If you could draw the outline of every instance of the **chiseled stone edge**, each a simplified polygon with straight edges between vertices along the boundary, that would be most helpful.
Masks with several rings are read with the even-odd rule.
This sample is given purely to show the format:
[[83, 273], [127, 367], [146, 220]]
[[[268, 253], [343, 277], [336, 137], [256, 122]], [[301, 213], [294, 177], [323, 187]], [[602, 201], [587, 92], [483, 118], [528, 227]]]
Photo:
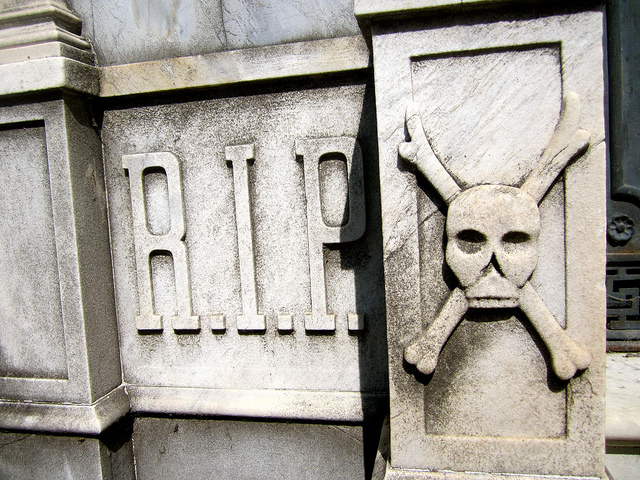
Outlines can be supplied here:
[[42, 2], [42, 4], [10, 7], [0, 10], [0, 26], [11, 25], [31, 25], [40, 21], [45, 21], [52, 20], [58, 25], [65, 25], [68, 30], [73, 30], [79, 33], [83, 21], [74, 13], [60, 3], [52, 3]]
[[34, 93], [54, 89], [63, 89], [94, 96], [115, 97], [221, 86], [243, 83], [360, 70], [369, 68], [369, 51], [363, 38], [358, 36], [302, 42], [193, 56], [172, 58], [154, 61], [104, 67], [94, 67], [69, 58], [59, 57], [50, 57], [0, 65], [0, 96]]
[[[551, 3], [550, 0], [354, 0], [354, 12], [357, 17], [364, 20], [378, 17], [410, 14], [421, 10], [438, 9], [467, 9], [478, 6], [485, 7], [497, 6], [513, 4], [534, 4]], [[555, 5], [561, 2], [554, 0]]]
[[316, 391], [220, 389], [126, 385], [133, 413], [164, 413], [194, 415], [208, 415], [299, 420], [344, 421], [362, 422], [367, 415], [382, 412], [388, 402], [388, 395], [372, 393]]
[[434, 472], [405, 469], [388, 468], [385, 473], [385, 477], [373, 477], [373, 480], [471, 480], [475, 479], [480, 480], [601, 480], [597, 477], [542, 475], [500, 474], [479, 472], [432, 471]]
[[381, 435], [371, 480], [486, 480], [597, 480], [601, 480], [598, 477], [580, 476], [538, 475], [532, 474], [492, 473], [488, 472], [458, 471], [445, 470], [433, 471], [396, 467], [392, 467], [388, 460], [390, 456], [389, 446], [390, 432], [389, 417], [387, 416], [384, 421], [382, 426]]
[[370, 55], [365, 40], [359, 36], [309, 41], [223, 52], [104, 67], [100, 69], [101, 81], [100, 97], [111, 97], [228, 85], [248, 82], [358, 70], [368, 68]]
[[124, 387], [120, 386], [91, 404], [64, 404], [0, 401], [0, 428], [6, 429], [75, 434], [98, 435], [123, 416], [129, 412], [129, 400]]
[[64, 89], [95, 96], [99, 95], [99, 78], [98, 69], [75, 60], [61, 57], [52, 57], [0, 65], [0, 77], [2, 81], [0, 85], [0, 96], [30, 93], [54, 89]]

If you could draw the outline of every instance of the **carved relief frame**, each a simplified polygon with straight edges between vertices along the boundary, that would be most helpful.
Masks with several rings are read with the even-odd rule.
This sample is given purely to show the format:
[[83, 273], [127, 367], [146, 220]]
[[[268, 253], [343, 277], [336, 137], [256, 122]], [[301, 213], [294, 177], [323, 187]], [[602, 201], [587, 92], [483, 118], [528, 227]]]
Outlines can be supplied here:
[[[602, 281], [604, 269], [604, 136], [602, 92], [603, 88], [602, 69], [602, 16], [598, 11], [509, 22], [496, 19], [494, 23], [454, 22], [440, 20], [407, 22], [399, 33], [396, 24], [372, 23], [377, 98], [387, 298], [390, 386], [391, 469], [408, 469], [501, 472], [521, 474], [599, 475], [604, 466], [584, 459], [597, 458], [604, 442], [601, 398], [604, 392], [604, 297]], [[456, 385], [455, 363], [495, 351], [504, 356], [505, 363], [521, 354], [517, 343], [505, 344], [504, 350], [486, 350], [470, 336], [449, 345], [446, 365], [429, 377], [420, 375], [407, 361], [403, 352], [436, 317], [457, 280], [444, 266], [444, 219], [447, 208], [429, 183], [415, 177], [397, 151], [400, 145], [411, 139], [405, 127], [405, 112], [410, 102], [417, 102], [427, 136], [441, 134], [447, 119], [434, 126], [416, 94], [420, 79], [416, 74], [416, 63], [434, 60], [455, 63], [470, 58], [472, 63], [483, 55], [502, 55], [506, 63], [520, 51], [534, 56], [546, 48], [557, 53], [557, 69], [541, 73], [557, 77], [560, 86], [555, 113], [539, 120], [550, 125], [543, 138], [525, 138], [519, 143], [522, 151], [543, 149], [559, 120], [561, 97], [575, 91], [583, 101], [580, 127], [592, 133], [588, 151], [564, 172], [540, 207], [563, 215], [562, 224], [551, 221], [556, 216], [542, 214], [541, 232], [551, 238], [560, 233], [561, 244], [546, 251], [562, 251], [561, 267], [553, 266], [558, 257], [538, 259], [539, 285], [555, 281], [562, 276], [551, 272], [556, 267], [564, 276], [560, 287], [543, 294], [557, 304], [558, 317], [566, 316], [566, 333], [589, 351], [593, 359], [587, 371], [567, 382], [558, 382], [540, 340], [525, 319], [519, 319], [524, 338], [533, 339], [531, 351], [545, 361], [539, 364], [540, 392], [547, 388], [554, 391], [558, 416], [549, 420], [559, 426], [546, 431], [503, 425], [493, 431], [486, 427], [443, 427], [432, 411], [447, 412], [447, 399], [436, 394]], [[520, 186], [535, 162], [519, 166], [509, 160], [489, 159], [498, 167], [464, 171], [464, 164], [453, 158], [446, 147], [471, 141], [463, 136], [433, 147], [451, 175], [467, 188], [486, 183]], [[498, 386], [518, 382], [518, 370], [494, 379]], [[490, 326], [505, 324], [494, 320], [495, 311], [482, 318]], [[500, 108], [485, 113], [502, 120]], [[585, 252], [594, 252], [594, 260], [585, 261]], [[435, 284], [424, 278], [441, 277]], [[443, 390], [428, 392], [438, 384]]]
[[[60, 330], [62, 336], [56, 348], [64, 350], [64, 370], [53, 375], [29, 374], [0, 377], [0, 397], [12, 401], [27, 399], [36, 401], [81, 404], [91, 404], [120, 384], [121, 375], [118, 355], [109, 248], [108, 243], [99, 144], [94, 144], [93, 130], [83, 117], [81, 109], [74, 99], [64, 98], [45, 102], [0, 108], [0, 128], [7, 130], [35, 127], [41, 129], [44, 145], [44, 158], [30, 158], [31, 163], [42, 161], [48, 188], [44, 195], [50, 197], [51, 221], [56, 283], [58, 283], [59, 318], [27, 318], [49, 331]], [[62, 405], [59, 410], [42, 408], [36, 416], [52, 422], [45, 427], [55, 430], [69, 421]], [[94, 412], [87, 410], [86, 424], [77, 428], [91, 430]], [[1, 415], [9, 425], [17, 411], [10, 408]], [[30, 348], [36, 350], [51, 347], [41, 344], [34, 335]], [[100, 343], [92, 344], [90, 338], [97, 329]], [[79, 229], [76, 225], [91, 222], [95, 226]], [[20, 157], [2, 159], [7, 162], [21, 161]], [[118, 394], [116, 401], [121, 403], [123, 395]], [[39, 277], [45, 272], [31, 272]], [[50, 333], [47, 342], [54, 342]], [[24, 227], [17, 222], [15, 229]], [[99, 362], [100, 374], [95, 373]], [[28, 415], [28, 409], [22, 413]]]

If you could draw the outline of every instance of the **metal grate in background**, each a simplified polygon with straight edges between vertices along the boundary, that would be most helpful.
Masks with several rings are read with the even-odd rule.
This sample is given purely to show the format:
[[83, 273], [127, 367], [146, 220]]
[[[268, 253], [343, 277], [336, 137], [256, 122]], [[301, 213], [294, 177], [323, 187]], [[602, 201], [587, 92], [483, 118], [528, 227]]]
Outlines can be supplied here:
[[617, 261], [610, 259], [607, 266], [607, 338], [609, 350], [624, 343], [636, 341], [640, 341], [640, 259]]

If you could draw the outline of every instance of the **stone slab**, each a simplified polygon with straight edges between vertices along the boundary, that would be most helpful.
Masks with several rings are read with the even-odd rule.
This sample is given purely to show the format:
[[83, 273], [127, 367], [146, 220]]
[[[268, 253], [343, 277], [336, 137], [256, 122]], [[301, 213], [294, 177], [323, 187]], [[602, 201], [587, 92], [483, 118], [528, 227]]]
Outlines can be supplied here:
[[[102, 132], [104, 145], [125, 383], [134, 385], [141, 409], [164, 404], [149, 387], [176, 387], [184, 399], [164, 406], [166, 414], [173, 408], [227, 412], [229, 408], [214, 400], [240, 389], [248, 394], [236, 408], [259, 400], [302, 390], [304, 402], [291, 402], [292, 410], [275, 409], [291, 418], [359, 418], [359, 393], [381, 393], [386, 389], [384, 357], [384, 310], [382, 288], [380, 231], [376, 221], [375, 147], [372, 104], [366, 85], [356, 80], [274, 93], [271, 86], [243, 91], [243, 96], [206, 96], [176, 103], [144, 104], [105, 111]], [[364, 233], [346, 226], [363, 213], [354, 209], [345, 226], [319, 227], [320, 222], [344, 221], [344, 209], [361, 198], [363, 185], [367, 219]], [[332, 188], [321, 195], [329, 200], [321, 209], [308, 208], [307, 197], [314, 194], [312, 172], [323, 172], [315, 188]], [[304, 162], [319, 161], [326, 141], [329, 167], [305, 170]], [[354, 168], [358, 168], [362, 153], [364, 184], [355, 189]], [[292, 329], [280, 329], [283, 316], [291, 315]], [[310, 326], [314, 313], [328, 324]], [[172, 237], [163, 246], [152, 232]], [[140, 175], [148, 166], [155, 165], [142, 182]], [[299, 140], [312, 139], [303, 153]], [[324, 269], [313, 277], [313, 286], [309, 269]], [[266, 411], [259, 407], [246, 408], [244, 412]], [[353, 314], [363, 314], [362, 321], [355, 321]], [[334, 392], [336, 401], [324, 402]]]
[[43, 432], [68, 433], [91, 435], [98, 435], [130, 411], [130, 406], [128, 398], [123, 385], [93, 403], [85, 405], [77, 404], [68, 404], [40, 403], [27, 401], [17, 402], [0, 401], [0, 429], [31, 430]]
[[41, 435], [22, 432], [0, 432], [0, 478], [16, 480], [31, 480], [35, 479], [64, 480], [79, 478], [90, 480], [131, 480], [135, 478], [131, 445], [130, 441], [111, 443], [107, 444], [96, 438]]
[[136, 460], [137, 478], [141, 480], [161, 478], [167, 480], [187, 477], [195, 479], [224, 478], [243, 479], [311, 479], [316, 480], [329, 479], [360, 480], [365, 477], [362, 427], [347, 425], [310, 425], [290, 423], [264, 423], [243, 421], [182, 419], [158, 419], [141, 417], [135, 420], [133, 438]]
[[284, 418], [296, 420], [361, 422], [373, 415], [379, 415], [386, 411], [389, 397], [384, 394], [371, 394], [355, 392], [324, 392], [281, 390], [246, 390], [142, 386], [134, 385], [126, 386], [131, 405], [131, 411], [135, 413], [172, 413], [184, 415], [208, 415], [256, 418]]
[[[488, 18], [478, 13], [459, 21], [454, 17], [372, 23], [378, 122], [390, 372], [390, 472], [402, 478], [463, 478], [466, 472], [480, 472], [489, 478], [503, 474], [526, 476], [544, 475], [604, 477], [604, 251], [605, 161], [602, 62], [602, 12], [583, 12], [570, 15], [553, 15], [513, 21], [506, 12]], [[449, 212], [461, 223], [470, 218], [466, 233], [480, 229], [488, 239], [499, 228], [522, 221], [518, 231], [528, 231], [523, 210], [509, 220], [506, 205], [479, 210], [484, 198], [479, 192], [488, 192], [494, 197], [532, 187], [524, 181], [531, 171], [542, 173], [537, 165], [558, 124], [562, 103], [570, 92], [577, 92], [582, 108], [578, 127], [590, 133], [590, 150], [568, 167], [562, 180], [535, 195], [540, 204], [541, 232], [528, 235], [537, 237], [537, 262], [531, 270], [521, 258], [512, 265], [496, 259], [504, 279], [534, 271], [526, 289], [539, 299], [531, 309], [531, 297], [520, 297], [514, 312], [495, 299], [513, 298], [506, 287], [488, 297], [502, 310], [489, 310], [475, 300], [485, 298], [470, 287], [473, 282], [452, 252], [452, 242], [483, 243], [457, 236], [453, 220], [444, 225]], [[580, 344], [589, 351], [579, 362], [586, 371], [567, 382], [577, 371], [562, 373], [547, 352], [555, 345], [550, 337]], [[421, 341], [440, 335], [438, 328], [450, 329], [437, 338], [445, 348], [435, 350], [435, 372], [420, 358]], [[447, 202], [461, 202], [474, 191], [477, 201], [456, 214], [447, 209]], [[422, 144], [411, 149], [418, 122], [423, 124]], [[415, 359], [408, 345], [418, 345]], [[541, 327], [540, 312], [549, 320]], [[550, 336], [547, 327], [558, 333]]]
[[369, 66], [369, 52], [362, 37], [345, 37], [225, 52], [106, 67], [100, 69], [100, 96], [105, 97], [123, 96], [146, 93], [153, 93], [196, 88], [213, 87], [249, 82], [284, 79], [311, 75], [326, 74], [365, 69]]

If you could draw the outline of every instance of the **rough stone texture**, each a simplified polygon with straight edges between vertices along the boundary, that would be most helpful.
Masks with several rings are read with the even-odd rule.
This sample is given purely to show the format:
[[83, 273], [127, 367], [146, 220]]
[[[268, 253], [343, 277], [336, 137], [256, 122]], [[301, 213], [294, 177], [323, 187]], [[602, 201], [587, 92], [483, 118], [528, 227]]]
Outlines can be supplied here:
[[111, 97], [218, 86], [295, 77], [351, 71], [364, 69], [369, 66], [369, 51], [364, 40], [358, 36], [321, 40], [225, 52], [107, 67], [101, 69], [100, 96]]
[[70, 0], [71, 7], [84, 19], [85, 35], [93, 41], [99, 65], [107, 65], [129, 63], [225, 50], [226, 41], [220, 1], [186, 0], [134, 0], [126, 2], [114, 0]]
[[364, 457], [372, 452], [364, 451], [362, 427], [345, 425], [313, 425], [220, 420], [158, 419], [141, 417], [135, 420], [133, 438], [137, 477], [140, 480], [161, 478], [165, 480], [188, 478], [199, 479], [221, 478], [239, 480], [247, 479], [310, 480], [336, 479], [353, 480], [365, 478]]
[[285, 2], [278, 0], [255, 1], [239, 0], [221, 0], [228, 48], [243, 48], [322, 38], [339, 37], [359, 34], [359, 29], [353, 13], [352, 2], [348, 0], [296, 0]]
[[[390, 478], [441, 478], [434, 471], [455, 471], [451, 478], [463, 478], [466, 471], [527, 475], [604, 476], [603, 402], [604, 398], [604, 116], [602, 98], [602, 15], [598, 11], [511, 21], [507, 13], [486, 18], [481, 15], [372, 24], [378, 122], [390, 372]], [[522, 201], [489, 204], [482, 212], [480, 189], [495, 203], [503, 193], [526, 191], [541, 204], [537, 262], [527, 266], [524, 256], [510, 264], [495, 246], [497, 280], [512, 278], [513, 287], [473, 286], [471, 259], [483, 254], [483, 241], [498, 242], [491, 223], [507, 210], [522, 206]], [[546, 193], [563, 169], [545, 163], [545, 148], [577, 153], [585, 139], [563, 150], [554, 134], [560, 117], [562, 99], [571, 92], [578, 94], [582, 109], [577, 126], [590, 134], [589, 149], [568, 167], [563, 177]], [[449, 221], [476, 216], [461, 230], [447, 224], [448, 235], [458, 235], [470, 257], [461, 264], [451, 255], [444, 226], [448, 208], [473, 192], [475, 203]], [[410, 367], [413, 362], [421, 370], [422, 339], [444, 343], [434, 374], [426, 376]], [[537, 233], [524, 222], [521, 213], [498, 224], [501, 229], [513, 226], [530, 240], [513, 243], [525, 247]], [[415, 100], [427, 139], [421, 144], [416, 142], [407, 107]], [[532, 270], [536, 269], [510, 310], [507, 301]], [[544, 181], [536, 187], [524, 181], [535, 169]], [[573, 368], [559, 368], [557, 356], [572, 356]], [[455, 288], [462, 288], [470, 306], [470, 311], [456, 299]], [[572, 342], [587, 350], [584, 356], [569, 346]], [[450, 188], [449, 174], [464, 193]], [[488, 182], [508, 187], [477, 187]], [[423, 163], [441, 166], [431, 172]], [[579, 369], [588, 369], [565, 383]], [[453, 320], [464, 315], [456, 330]], [[471, 235], [481, 232], [481, 242]], [[404, 349], [413, 343], [417, 350]]]
[[70, 0], [70, 4], [84, 21], [85, 35], [93, 41], [99, 63], [103, 65], [111, 65], [154, 60], [170, 57], [203, 54], [219, 51], [308, 40], [356, 35], [360, 33], [352, 8], [351, 0], [299, 0], [284, 2], [278, 0], [258, 1], [234, 0], [134, 0], [127, 2], [112, 0]]
[[92, 64], [94, 59], [91, 49], [91, 44], [81, 36], [81, 28], [82, 22], [67, 6], [63, 0], [19, 1], [7, 1], [0, 3], [0, 64], [11, 62], [31, 60], [57, 56], [63, 56], [84, 62]]
[[0, 432], [0, 478], [15, 480], [32, 480], [36, 479], [59, 480], [79, 479], [94, 480], [134, 480], [135, 476], [133, 469], [131, 441], [105, 443], [95, 438], [38, 435], [24, 432], [16, 433]]
[[[25, 253], [24, 248], [36, 251], [28, 261], [4, 262], [2, 277], [9, 280], [3, 297], [2, 338], [14, 334], [12, 341], [28, 342], [34, 350], [43, 352], [31, 354], [29, 366], [16, 347], [2, 349], [2, 378], [0, 399], [66, 402], [90, 404], [118, 386], [121, 381], [116, 329], [106, 211], [99, 143], [85, 105], [73, 96], [47, 102], [0, 108], [1, 139], [5, 173], [2, 180], [11, 183], [2, 188], [6, 192], [19, 188], [19, 181], [30, 180], [30, 186], [21, 188], [19, 196], [29, 189], [31, 203], [4, 201], [4, 213], [12, 213], [11, 222], [5, 221], [2, 231], [5, 253], [16, 260]], [[47, 302], [51, 311], [44, 311], [37, 300]], [[15, 172], [19, 165], [24, 166], [22, 175]], [[15, 287], [17, 281], [21, 283], [20, 296]], [[16, 225], [22, 225], [19, 233], [15, 232]], [[51, 364], [41, 360], [51, 357]], [[29, 292], [29, 285], [38, 290]], [[29, 162], [29, 168], [21, 164]]]
[[[384, 305], [382, 287], [380, 231], [376, 219], [375, 144], [371, 98], [364, 83], [337, 83], [277, 92], [254, 90], [251, 95], [222, 97], [107, 110], [102, 124], [123, 363], [125, 381], [136, 386], [136, 399], [144, 395], [144, 387], [191, 387], [194, 397], [179, 395], [187, 403], [173, 407], [185, 412], [191, 401], [194, 411], [202, 412], [202, 393], [210, 389], [209, 413], [215, 413], [221, 393], [247, 390], [286, 393], [300, 398], [286, 401], [293, 407], [288, 415], [299, 419], [301, 411], [316, 419], [315, 409], [326, 412], [323, 396], [335, 392], [337, 398], [351, 393], [360, 405], [359, 392], [383, 392], [386, 388], [384, 354]], [[308, 227], [307, 196], [324, 185], [335, 190], [320, 194], [325, 198], [345, 198], [349, 183], [356, 180], [343, 175], [352, 155], [353, 138], [357, 138], [362, 151], [367, 218], [363, 236], [347, 237], [347, 225], [333, 228], [328, 239]], [[314, 182], [305, 170], [304, 162], [321, 161], [309, 153], [295, 154], [295, 141], [312, 138], [324, 145], [334, 168], [317, 170], [333, 177]], [[228, 161], [224, 148], [236, 145], [253, 145], [253, 158], [247, 165], [248, 183], [234, 183], [238, 160]], [[138, 196], [140, 170], [132, 170], [137, 158], [159, 165], [144, 175], [145, 207]], [[153, 314], [148, 303], [149, 287], [144, 256], [135, 262], [135, 248], [157, 251], [150, 256]], [[334, 314], [335, 326], [316, 328], [308, 323], [307, 312]], [[241, 275], [241, 254], [252, 245], [255, 274]], [[260, 404], [248, 393], [232, 404], [253, 414]], [[350, 399], [343, 410], [337, 402], [330, 418], [353, 419], [350, 412], [354, 405]], [[167, 160], [153, 152], [169, 152], [178, 161], [181, 178], [177, 180]], [[147, 209], [148, 228], [131, 217], [132, 201], [136, 209]], [[266, 316], [256, 327], [243, 323], [247, 312]], [[292, 315], [293, 331], [278, 329], [280, 315]], [[334, 216], [344, 214], [347, 203], [325, 204], [324, 209], [335, 208]], [[364, 315], [364, 330], [358, 330], [357, 321], [347, 322], [350, 314]], [[179, 327], [174, 318], [191, 315], [186, 327]], [[153, 232], [169, 234], [171, 242], [154, 239]], [[311, 280], [310, 269], [318, 265], [325, 270]], [[191, 290], [173, 279], [187, 275]], [[257, 308], [250, 298], [254, 276]], [[177, 216], [180, 208], [180, 194], [183, 199], [184, 217]], [[312, 208], [309, 214], [317, 218], [323, 213]], [[335, 143], [337, 137], [352, 141]], [[326, 305], [318, 300], [326, 293]], [[149, 400], [158, 394], [149, 391]]]

